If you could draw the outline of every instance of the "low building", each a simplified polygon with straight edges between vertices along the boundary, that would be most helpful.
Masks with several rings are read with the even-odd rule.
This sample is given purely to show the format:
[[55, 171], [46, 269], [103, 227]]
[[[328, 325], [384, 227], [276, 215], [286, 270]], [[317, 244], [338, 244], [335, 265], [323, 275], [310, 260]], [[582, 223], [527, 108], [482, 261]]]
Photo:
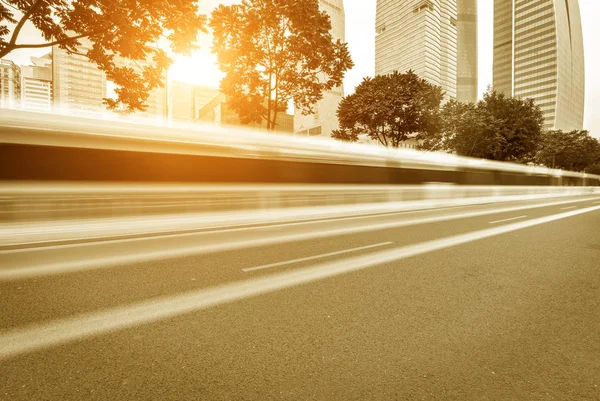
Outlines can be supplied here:
[[[252, 128], [266, 129], [266, 122], [263, 120], [260, 124], [256, 123], [247, 124], [247, 125], [242, 124], [237, 113], [227, 105], [227, 99], [225, 95], [220, 93], [203, 107], [199, 111], [198, 121], [209, 122], [220, 125], [241, 126], [246, 126]], [[294, 115], [285, 113], [280, 113], [277, 118], [275, 131], [287, 133], [294, 133]]]
[[42, 57], [31, 57], [32, 65], [21, 67], [22, 85], [21, 107], [25, 110], [40, 112], [52, 112], [52, 54], [50, 53]]
[[21, 68], [12, 61], [2, 59], [0, 62], [0, 107], [5, 108], [20, 108], [21, 92]]
[[[166, 72], [162, 79], [163, 86], [158, 86], [150, 91], [148, 98], [144, 105], [147, 108], [143, 111], [138, 111], [120, 117], [135, 120], [135, 119], [154, 120], [162, 121], [167, 119], [168, 113], [168, 89], [167, 91], [168, 79]], [[145, 67], [152, 65], [153, 61], [149, 56], [147, 60], [133, 60], [121, 57], [115, 57], [115, 64], [119, 67], [126, 67], [132, 69], [137, 74], [142, 75]]]
[[200, 110], [220, 93], [219, 89], [175, 81], [170, 82], [169, 101], [170, 106], [169, 113], [169, 119], [173, 121], [190, 122], [198, 119]]

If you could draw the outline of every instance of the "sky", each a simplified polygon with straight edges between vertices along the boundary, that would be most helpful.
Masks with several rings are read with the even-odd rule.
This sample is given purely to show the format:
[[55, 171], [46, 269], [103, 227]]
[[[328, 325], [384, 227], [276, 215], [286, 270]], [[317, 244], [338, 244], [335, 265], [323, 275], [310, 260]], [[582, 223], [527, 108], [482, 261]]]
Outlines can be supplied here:
[[[346, 40], [356, 66], [345, 75], [345, 93], [349, 95], [365, 76], [374, 76], [374, 49], [376, 0], [344, 0], [346, 16]], [[600, 138], [600, 113], [596, 112], [600, 107], [600, 74], [593, 73], [600, 70], [600, 53], [595, 39], [600, 37], [600, 0], [579, 0], [583, 29], [586, 77], [586, 94], [584, 128], [589, 130], [593, 136]], [[177, 57], [175, 63], [170, 72], [171, 79], [217, 87], [222, 75], [216, 66], [214, 57], [210, 51], [210, 38], [205, 35], [199, 38], [200, 49], [191, 58]], [[479, 94], [483, 94], [488, 85], [492, 84], [493, 34], [493, 0], [478, 0], [478, 52]], [[17, 51], [7, 57], [20, 64], [28, 64], [29, 56], [45, 54], [48, 49], [33, 51]], [[200, 7], [203, 12], [209, 12], [217, 3], [232, 4], [236, 0], [199, 0]], [[41, 41], [40, 36], [29, 23], [23, 31], [22, 41]]]

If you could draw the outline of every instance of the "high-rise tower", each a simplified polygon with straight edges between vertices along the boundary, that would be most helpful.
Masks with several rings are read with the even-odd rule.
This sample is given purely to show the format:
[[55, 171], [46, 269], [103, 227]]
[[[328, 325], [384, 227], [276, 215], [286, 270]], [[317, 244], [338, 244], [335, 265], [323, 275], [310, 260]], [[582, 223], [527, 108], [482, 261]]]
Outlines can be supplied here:
[[457, 100], [463, 102], [473, 102], [477, 101], [478, 93], [478, 67], [477, 36], [478, 32], [477, 27], [477, 0], [457, 0], [457, 67]]
[[584, 56], [582, 30], [578, 0], [494, 0], [494, 48], [493, 87], [498, 91], [522, 98], [533, 98], [543, 111], [545, 121], [544, 128], [569, 130], [582, 128], [584, 112]]
[[[338, 106], [344, 95], [344, 89], [342, 85], [323, 93], [323, 98], [315, 105], [315, 113], [304, 117], [299, 110], [296, 111], [294, 121], [294, 132], [309, 135], [323, 135], [330, 136], [331, 132], [339, 128], [339, 124], [336, 114]], [[345, 43], [345, 15], [344, 11], [343, 0], [319, 0], [319, 7], [321, 11], [325, 11], [329, 16], [331, 21], [331, 33], [334, 40], [340, 40]]]
[[419, 76], [426, 79], [431, 83], [442, 87], [446, 94], [446, 98], [456, 99], [457, 93], [457, 0], [378, 0], [376, 15], [375, 72], [378, 76], [396, 71], [403, 73], [411, 69]]
[[[70, 54], [65, 50], [56, 45], [52, 49], [53, 106], [55, 111], [83, 116], [99, 117], [106, 109], [102, 99], [106, 97], [106, 78], [104, 73], [84, 55], [76, 54]], [[93, 46], [89, 40], [82, 39], [78, 49], [80, 53], [85, 53]]]

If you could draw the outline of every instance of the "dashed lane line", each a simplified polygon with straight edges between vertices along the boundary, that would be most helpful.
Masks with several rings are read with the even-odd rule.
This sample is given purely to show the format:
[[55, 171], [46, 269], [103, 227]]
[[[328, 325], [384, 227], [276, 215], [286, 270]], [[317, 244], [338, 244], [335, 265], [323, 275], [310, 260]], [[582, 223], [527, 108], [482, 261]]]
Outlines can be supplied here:
[[521, 215], [523, 216], [519, 216], [505, 219], [493, 221], [489, 222], [489, 224], [495, 224], [503, 222], [511, 221], [524, 218], [528, 216], [526, 215]]
[[306, 261], [318, 259], [333, 256], [364, 250], [380, 247], [387, 245], [393, 244], [391, 241], [382, 243], [365, 246], [354, 248], [333, 252], [318, 255], [307, 257], [290, 260], [274, 263], [248, 268], [240, 269], [244, 272], [249, 272], [254, 271], [296, 263]]

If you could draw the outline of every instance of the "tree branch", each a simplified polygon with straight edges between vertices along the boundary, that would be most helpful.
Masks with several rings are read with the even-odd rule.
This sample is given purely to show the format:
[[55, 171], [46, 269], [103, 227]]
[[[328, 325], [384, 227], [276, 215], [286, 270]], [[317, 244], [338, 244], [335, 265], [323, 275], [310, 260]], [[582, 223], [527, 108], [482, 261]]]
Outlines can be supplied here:
[[89, 37], [96, 35], [104, 31], [95, 31], [97, 32], [92, 32], [79, 35], [46, 43], [34, 44], [28, 44], [14, 45], [11, 50], [19, 49], [34, 48], [41, 48], [64, 44], [74, 40], [77, 40], [82, 38]]
[[26, 11], [21, 19], [17, 24], [14, 31], [10, 41], [8, 45], [7, 44], [7, 49], [15, 45], [19, 34], [22, 28], [26, 22], [37, 8], [42, 4], [43, 0], [36, 0], [36, 2]]
[[1, 2], [7, 6], [20, 13], [22, 11], [19, 9], [13, 5], [9, 3], [5, 0], [0, 0], [0, 2]]

